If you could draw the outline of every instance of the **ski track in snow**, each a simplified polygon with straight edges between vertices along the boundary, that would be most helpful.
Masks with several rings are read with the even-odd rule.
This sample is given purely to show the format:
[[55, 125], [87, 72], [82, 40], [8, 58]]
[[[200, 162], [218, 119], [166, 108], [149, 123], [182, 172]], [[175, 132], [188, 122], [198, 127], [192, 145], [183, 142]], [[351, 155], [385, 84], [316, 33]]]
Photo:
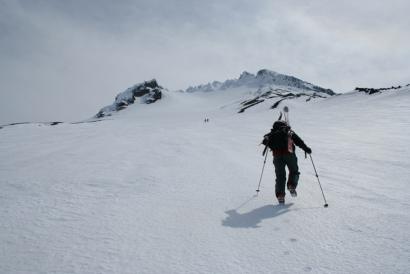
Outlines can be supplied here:
[[[234, 93], [216, 94], [208, 93], [188, 94], [168, 93], [156, 104], [131, 107], [100, 123], [62, 124], [54, 127], [25, 125], [2, 128], [0, 134], [0, 273], [408, 273], [410, 266], [410, 197], [406, 188], [410, 174], [410, 150], [408, 144], [410, 133], [410, 92], [385, 93], [373, 96], [358, 94], [342, 95], [306, 103], [301, 100], [286, 101], [289, 107], [292, 127], [313, 150], [313, 158], [330, 207], [323, 208], [323, 200], [310, 160], [297, 150], [301, 175], [297, 198], [286, 197], [286, 205], [278, 206], [274, 197], [272, 156], [268, 156], [259, 196], [254, 196], [263, 163], [261, 138], [269, 129], [278, 112], [270, 110], [263, 103], [243, 114], [237, 114], [231, 103], [238, 99]], [[205, 117], [211, 118], [209, 123], [202, 122]]]

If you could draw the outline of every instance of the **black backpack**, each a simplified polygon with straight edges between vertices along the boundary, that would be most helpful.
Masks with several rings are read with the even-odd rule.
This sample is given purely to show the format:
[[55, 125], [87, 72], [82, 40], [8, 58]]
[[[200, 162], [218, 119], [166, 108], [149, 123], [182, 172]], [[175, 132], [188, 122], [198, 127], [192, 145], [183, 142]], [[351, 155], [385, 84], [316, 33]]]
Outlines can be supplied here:
[[274, 123], [270, 133], [266, 134], [263, 139], [262, 143], [273, 151], [286, 149], [288, 148], [288, 144], [290, 133], [290, 128], [286, 122], [284, 121], [279, 120]]

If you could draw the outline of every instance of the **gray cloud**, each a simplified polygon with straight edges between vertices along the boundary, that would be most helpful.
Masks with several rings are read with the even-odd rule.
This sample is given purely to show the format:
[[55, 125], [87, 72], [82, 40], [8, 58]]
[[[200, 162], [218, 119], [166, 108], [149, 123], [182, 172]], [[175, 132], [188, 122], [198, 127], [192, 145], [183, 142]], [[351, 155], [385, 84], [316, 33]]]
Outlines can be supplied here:
[[163, 86], [173, 89], [183, 89], [190, 85], [236, 77], [244, 70], [254, 72], [262, 68], [266, 68], [293, 75], [316, 84], [342, 92], [350, 90], [357, 86], [389, 86], [410, 82], [410, 55], [408, 30], [410, 26], [410, 20], [406, 14], [410, 7], [407, 1], [344, 1], [340, 2], [330, 1], [215, 1], [161, 1], [157, 0], [135, 1], [56, 1], [49, 0], [23, 1], [0, 0], [0, 123], [27, 120], [69, 120], [86, 118], [92, 115], [102, 106], [110, 103], [116, 94], [131, 85], [155, 77]]

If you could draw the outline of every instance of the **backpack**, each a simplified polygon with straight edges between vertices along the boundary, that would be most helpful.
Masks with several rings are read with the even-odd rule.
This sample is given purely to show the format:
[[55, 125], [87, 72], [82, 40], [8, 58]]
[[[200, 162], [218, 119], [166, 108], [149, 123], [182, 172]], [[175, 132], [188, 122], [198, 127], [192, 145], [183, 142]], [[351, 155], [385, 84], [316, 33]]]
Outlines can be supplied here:
[[288, 152], [292, 153], [294, 149], [293, 148], [292, 132], [289, 125], [285, 121], [278, 120], [274, 124], [270, 132], [264, 136], [262, 143], [269, 148], [274, 152], [277, 151]]

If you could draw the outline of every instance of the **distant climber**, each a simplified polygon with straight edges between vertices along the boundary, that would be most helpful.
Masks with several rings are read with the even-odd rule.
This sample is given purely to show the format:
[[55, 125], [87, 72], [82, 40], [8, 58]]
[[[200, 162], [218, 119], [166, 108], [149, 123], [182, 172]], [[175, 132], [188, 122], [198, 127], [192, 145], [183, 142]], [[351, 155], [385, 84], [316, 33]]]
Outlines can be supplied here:
[[286, 121], [279, 120], [274, 123], [270, 133], [265, 134], [262, 142], [266, 147], [263, 153], [267, 153], [267, 147], [273, 152], [273, 163], [275, 167], [276, 182], [275, 187], [275, 193], [279, 203], [281, 204], [285, 203], [286, 165], [289, 170], [289, 174], [287, 183], [287, 187], [292, 197], [296, 197], [297, 195], [296, 189], [298, 184], [299, 175], [299, 171], [296, 154], [295, 153], [295, 144], [309, 154], [313, 152], [291, 128]]

